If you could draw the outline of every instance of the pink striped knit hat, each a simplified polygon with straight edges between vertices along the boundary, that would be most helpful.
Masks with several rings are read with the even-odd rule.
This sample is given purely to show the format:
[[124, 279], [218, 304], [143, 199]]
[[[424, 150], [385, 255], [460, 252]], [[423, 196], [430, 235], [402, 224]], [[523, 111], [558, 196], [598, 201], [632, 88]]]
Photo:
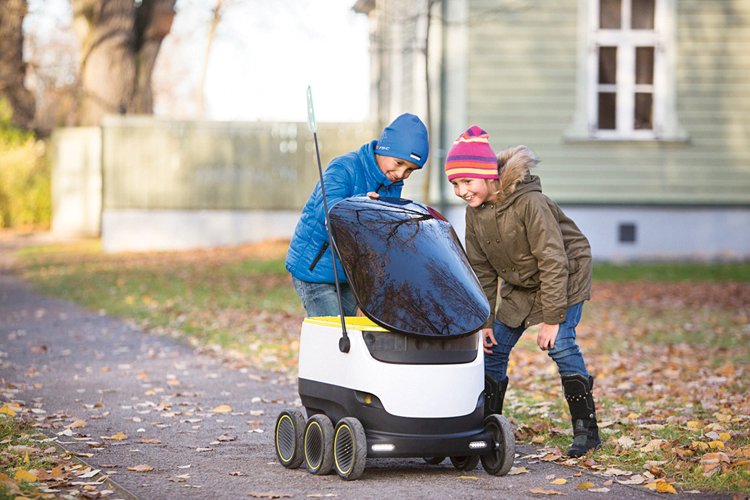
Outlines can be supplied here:
[[499, 179], [498, 173], [497, 158], [489, 143], [488, 133], [479, 127], [474, 125], [458, 137], [449, 151], [446, 160], [445, 169], [449, 181], [456, 178]]

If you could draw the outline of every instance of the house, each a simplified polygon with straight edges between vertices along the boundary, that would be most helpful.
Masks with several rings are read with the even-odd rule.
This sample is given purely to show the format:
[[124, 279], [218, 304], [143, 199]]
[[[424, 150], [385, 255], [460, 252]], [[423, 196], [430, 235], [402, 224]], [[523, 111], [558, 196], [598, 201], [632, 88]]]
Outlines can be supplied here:
[[428, 169], [405, 189], [405, 196], [426, 200], [440, 207], [459, 232], [463, 234], [463, 208], [441, 172], [445, 155], [456, 136], [474, 123], [488, 131], [495, 151], [519, 144], [528, 145], [542, 160], [537, 168], [545, 193], [558, 202], [590, 238], [595, 258], [602, 260], [717, 260], [750, 258], [750, 54], [745, 48], [750, 38], [750, 2], [743, 0], [427, 0], [400, 3], [392, 0], [358, 0], [353, 9], [368, 16], [371, 36], [371, 111], [379, 125], [398, 112], [412, 111], [427, 119], [432, 145]]

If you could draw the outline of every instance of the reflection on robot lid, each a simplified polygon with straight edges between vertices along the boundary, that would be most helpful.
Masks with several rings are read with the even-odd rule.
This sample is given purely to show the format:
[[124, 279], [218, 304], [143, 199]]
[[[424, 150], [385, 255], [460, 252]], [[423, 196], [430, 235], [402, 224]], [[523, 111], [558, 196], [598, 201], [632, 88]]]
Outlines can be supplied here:
[[393, 332], [419, 336], [459, 336], [476, 332], [489, 317], [490, 308], [482, 289], [469, 264], [463, 249], [452, 227], [439, 213], [427, 206], [408, 200], [392, 198], [371, 199], [367, 197], [354, 197], [342, 201], [331, 207], [329, 215], [335, 246], [345, 272], [363, 313], [377, 324]]

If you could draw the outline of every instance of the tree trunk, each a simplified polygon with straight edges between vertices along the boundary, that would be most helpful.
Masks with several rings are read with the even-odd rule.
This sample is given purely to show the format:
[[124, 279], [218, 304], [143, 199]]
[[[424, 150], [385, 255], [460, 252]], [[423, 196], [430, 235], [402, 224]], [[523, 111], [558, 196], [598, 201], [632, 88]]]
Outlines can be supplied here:
[[24, 81], [26, 73], [26, 65], [23, 59], [23, 32], [22, 25], [28, 9], [27, 0], [0, 0], [0, 100], [7, 100], [12, 112], [11, 123], [23, 129], [31, 129], [33, 124], [35, 109], [35, 101], [33, 95], [24, 85]]
[[81, 43], [80, 78], [81, 85], [77, 121], [80, 125], [98, 125], [106, 114], [153, 113], [153, 99], [151, 83], [154, 66], [162, 41], [170, 31], [175, 13], [174, 7], [177, 0], [144, 0], [136, 6], [133, 0], [72, 0], [74, 15], [74, 27]]

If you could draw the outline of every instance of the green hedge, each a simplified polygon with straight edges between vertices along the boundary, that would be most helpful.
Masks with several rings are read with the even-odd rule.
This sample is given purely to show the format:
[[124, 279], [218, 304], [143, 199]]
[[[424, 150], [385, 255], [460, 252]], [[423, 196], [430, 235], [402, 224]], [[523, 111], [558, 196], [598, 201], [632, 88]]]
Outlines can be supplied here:
[[45, 154], [46, 143], [36, 138], [34, 133], [20, 130], [12, 126], [10, 122], [11, 114], [10, 107], [5, 100], [0, 100], [0, 228], [44, 229], [49, 228], [51, 217], [51, 177], [49, 161]]

